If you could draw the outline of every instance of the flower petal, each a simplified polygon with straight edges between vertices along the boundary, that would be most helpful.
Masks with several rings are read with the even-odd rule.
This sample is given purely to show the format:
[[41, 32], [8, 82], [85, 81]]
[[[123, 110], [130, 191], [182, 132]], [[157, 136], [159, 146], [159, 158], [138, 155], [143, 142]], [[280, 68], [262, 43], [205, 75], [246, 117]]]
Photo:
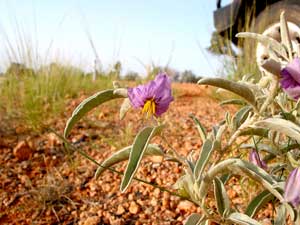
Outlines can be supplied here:
[[298, 87], [289, 88], [285, 89], [285, 92], [291, 97], [296, 100], [300, 97], [300, 86], [296, 86]]
[[167, 74], [165, 73], [159, 73], [154, 80], [144, 85], [140, 85], [136, 87], [128, 89], [128, 96], [134, 108], [143, 108], [145, 103], [149, 100], [153, 100], [155, 104], [153, 106], [155, 110], [154, 114], [159, 117], [162, 113], [166, 112], [169, 106], [170, 102], [174, 100], [172, 96], [171, 86], [171, 82]]
[[299, 58], [295, 58], [292, 62], [287, 65], [285, 69], [286, 69], [297, 83], [300, 84], [300, 60]]
[[300, 172], [299, 168], [297, 168], [293, 170], [288, 177], [286, 182], [284, 196], [285, 201], [289, 202], [295, 207], [299, 206], [300, 202]]
[[130, 100], [130, 101], [134, 108], [138, 108], [143, 107], [145, 101], [147, 96], [145, 94], [143, 85], [140, 85], [134, 88], [128, 88], [128, 96]]

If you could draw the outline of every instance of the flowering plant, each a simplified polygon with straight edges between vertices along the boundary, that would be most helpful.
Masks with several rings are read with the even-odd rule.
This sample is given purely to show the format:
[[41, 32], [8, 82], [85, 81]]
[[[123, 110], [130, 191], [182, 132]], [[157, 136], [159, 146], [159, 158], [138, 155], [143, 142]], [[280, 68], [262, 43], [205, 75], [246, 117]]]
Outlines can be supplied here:
[[[220, 224], [250, 224], [257, 225], [262, 224], [257, 215], [260, 209], [271, 201], [275, 209], [274, 217], [269, 222], [278, 225], [289, 223], [300, 224], [299, 210], [300, 200], [300, 156], [299, 152], [300, 144], [300, 45], [292, 43], [289, 35], [287, 23], [283, 12], [280, 19], [281, 43], [268, 36], [254, 33], [240, 33], [237, 37], [253, 38], [268, 49], [269, 56], [260, 63], [262, 75], [260, 81], [256, 83], [249, 76], [245, 76], [239, 83], [219, 78], [203, 78], [198, 81], [198, 85], [211, 85], [235, 93], [236, 99], [227, 100], [221, 104], [239, 104], [240, 108], [234, 115], [226, 114], [224, 119], [213, 128], [211, 132], [207, 132], [196, 117], [191, 116], [198, 130], [203, 143], [199, 156], [192, 153], [185, 158], [172, 149], [165, 151], [158, 145], [149, 143], [153, 137], [160, 134], [165, 124], [158, 118], [166, 111], [173, 100], [170, 81], [166, 73], [160, 73], [152, 82], [132, 88], [121, 88], [115, 81], [114, 88], [97, 93], [83, 101], [74, 111], [65, 128], [64, 137], [67, 138], [74, 124], [84, 116], [90, 110], [103, 103], [116, 98], [124, 98], [120, 111], [121, 120], [131, 107], [139, 109], [149, 117], [153, 118], [154, 125], [144, 127], [137, 135], [132, 145], [125, 148], [113, 154], [102, 163], [98, 163], [83, 152], [79, 152], [94, 162], [99, 166], [95, 177], [100, 176], [102, 172], [108, 169], [118, 173], [111, 166], [122, 161], [129, 160], [119, 189], [124, 192], [135, 178], [134, 176], [144, 155], [156, 155], [163, 156], [165, 160], [175, 161], [183, 165], [186, 173], [173, 185], [176, 191], [171, 193], [192, 202], [201, 208], [201, 214], [194, 213], [186, 219], [185, 224], [190, 225], [215, 223]], [[232, 177], [241, 175], [255, 181], [262, 189], [248, 204], [245, 202], [244, 210], [233, 207], [226, 190], [228, 180]], [[249, 158], [235, 152], [233, 148], [248, 151]], [[214, 202], [213, 207], [207, 202]], [[66, 146], [70, 146], [65, 139]]]

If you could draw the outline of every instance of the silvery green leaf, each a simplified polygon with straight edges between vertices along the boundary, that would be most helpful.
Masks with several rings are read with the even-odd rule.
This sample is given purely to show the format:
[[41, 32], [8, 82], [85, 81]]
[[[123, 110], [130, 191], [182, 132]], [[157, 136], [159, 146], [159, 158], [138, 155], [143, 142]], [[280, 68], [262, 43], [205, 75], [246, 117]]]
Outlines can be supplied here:
[[229, 99], [231, 100], [226, 100], [221, 102], [219, 105], [222, 106], [231, 104], [236, 105], [245, 105], [247, 104], [244, 100], [240, 99]]
[[221, 126], [215, 125], [212, 127], [212, 130], [210, 134], [211, 134], [211, 140], [215, 140], [220, 127]]
[[242, 149], [248, 149], [246, 148], [253, 149], [257, 149], [259, 151], [264, 151], [274, 155], [279, 155], [280, 153], [277, 149], [273, 148], [275, 147], [267, 144], [255, 144], [257, 145], [251, 144], [243, 144], [239, 147]]
[[190, 115], [190, 118], [192, 118], [194, 122], [195, 123], [199, 134], [201, 138], [203, 143], [204, 143], [207, 137], [207, 133], [205, 128], [204, 127], [200, 122], [194, 115]]
[[[101, 164], [104, 167], [98, 167], [97, 172], [96, 170], [95, 177], [96, 179], [109, 167], [123, 161], [128, 160], [132, 146], [128, 146], [118, 151], [113, 154], [108, 158], [104, 160]], [[145, 156], [153, 156], [151, 155], [159, 156], [163, 156], [164, 154], [163, 150], [157, 145], [155, 144], [149, 144], [145, 152]]]
[[220, 178], [224, 185], [225, 184], [226, 184], [232, 176], [232, 174], [228, 174], [230, 173], [226, 174], [225, 174], [220, 177]]
[[131, 103], [129, 99], [129, 98], [125, 98], [120, 108], [120, 110], [119, 117], [121, 121], [125, 116], [126, 114], [130, 109], [131, 107]]
[[289, 161], [293, 168], [295, 168], [300, 167], [300, 162], [295, 159], [294, 158], [291, 152], [288, 152], [287, 155], [287, 157]]
[[224, 132], [225, 132], [227, 128], [227, 124], [224, 124], [220, 126], [216, 134], [216, 138], [215, 136], [216, 141], [219, 141], [221, 143], [222, 136]]
[[194, 199], [194, 192], [193, 187], [195, 182], [193, 176], [187, 173], [183, 176], [179, 178], [173, 186], [173, 188], [178, 190], [178, 191], [181, 196], [189, 198]]
[[242, 107], [239, 111], [238, 110], [235, 114], [232, 119], [232, 123], [233, 129], [234, 131], [239, 128], [240, 125], [246, 120], [248, 116], [250, 111], [251, 111], [252, 107], [248, 106], [244, 106], [246, 107]]
[[128, 187], [131, 182], [133, 177], [135, 174], [137, 170], [141, 160], [148, 146], [150, 140], [160, 132], [163, 126], [158, 126], [154, 127], [146, 127], [139, 132], [135, 139], [131, 149], [129, 157], [129, 161], [125, 170], [122, 180], [120, 188], [121, 192], [124, 192]]
[[296, 141], [295, 144], [293, 141], [292, 143], [288, 143], [281, 146], [280, 147], [280, 152], [283, 154], [288, 152], [294, 149], [296, 149], [300, 148], [300, 143], [299, 145]]
[[282, 204], [278, 206], [276, 210], [277, 214], [276, 219], [275, 217], [274, 225], [285, 225], [286, 223], [286, 216], [287, 210], [284, 204]]
[[283, 11], [280, 16], [280, 24], [281, 40], [284, 45], [287, 49], [289, 58], [291, 60], [293, 59], [292, 44], [291, 39], [289, 33], [287, 22], [285, 18], [285, 14]]
[[264, 120], [256, 122], [255, 125], [255, 126], [260, 127], [267, 128], [273, 131], [279, 132], [284, 134], [294, 139], [299, 142], [300, 142], [300, 127], [294, 123], [290, 121], [278, 118], [269, 118]]
[[261, 168], [247, 161], [241, 160], [237, 160], [235, 165], [235, 169], [234, 167], [233, 170], [238, 168], [243, 172], [254, 180], [255, 180], [260, 183], [275, 196], [281, 201], [283, 201], [283, 198], [281, 194], [275, 188], [277, 181], [264, 170]]
[[188, 167], [188, 169], [192, 172], [190, 173], [194, 173], [195, 164], [190, 160], [188, 159], [186, 159], [186, 163]]
[[262, 224], [248, 216], [244, 214], [236, 212], [234, 212], [229, 215], [227, 219], [235, 224], [246, 225], [262, 225]]
[[223, 183], [220, 179], [221, 178], [216, 177], [214, 180], [213, 185], [214, 183], [214, 194], [217, 204], [217, 209], [220, 215], [225, 216], [224, 213], [225, 212], [229, 212], [230, 210], [230, 201], [226, 191], [225, 187]]
[[226, 112], [225, 116], [225, 120], [229, 128], [230, 127], [233, 125], [231, 123], [232, 119], [231, 121], [231, 116], [229, 112]]
[[247, 85], [224, 79], [220, 78], [204, 78], [200, 80], [199, 79], [198, 84], [203, 85], [211, 85], [217, 87], [222, 88], [226, 90], [230, 91], [236, 94], [246, 100], [247, 102], [255, 107], [256, 107], [256, 101], [254, 93], [252, 91]]
[[83, 101], [77, 106], [73, 112], [71, 117], [68, 119], [64, 132], [64, 137], [66, 138], [75, 124], [77, 122], [87, 113], [96, 107], [107, 101], [118, 98], [122, 98], [123, 96], [118, 94], [114, 94], [114, 89], [109, 89], [111, 90], [105, 90], [97, 93], [92, 96], [89, 97]]
[[201, 214], [196, 213], [192, 213], [186, 220], [184, 223], [184, 225], [199, 225], [202, 220], [203, 220], [203, 216], [199, 215]]
[[194, 171], [194, 175], [196, 180], [200, 180], [202, 174], [208, 162], [213, 151], [214, 150], [220, 147], [220, 143], [217, 141], [212, 142], [210, 139], [207, 139], [202, 146], [202, 148], [198, 159], [196, 163]]
[[286, 170], [287, 164], [285, 163], [278, 163], [274, 165], [273, 163], [271, 168], [270, 166], [271, 170], [270, 168], [270, 174], [272, 175], [278, 173], [276, 172], [280, 172], [281, 173], [285, 168]]
[[267, 190], [265, 190], [259, 194], [254, 198], [251, 201], [247, 207], [245, 214], [251, 217], [254, 217], [259, 210], [273, 199], [274, 199], [274, 196]]
[[286, 209], [287, 214], [289, 215], [292, 221], [295, 221], [297, 218], [297, 211], [288, 203], [283, 203]]
[[245, 129], [240, 132], [239, 136], [246, 136], [250, 135], [264, 137], [268, 137], [268, 133], [269, 133], [268, 129], [263, 128], [259, 127], [250, 127]]
[[255, 39], [263, 45], [268, 48], [270, 47], [271, 48], [278, 54], [287, 60], [289, 58], [285, 49], [281, 44], [271, 37], [260, 34], [247, 32], [241, 32], [236, 35], [236, 37], [243, 38], [251, 38]]

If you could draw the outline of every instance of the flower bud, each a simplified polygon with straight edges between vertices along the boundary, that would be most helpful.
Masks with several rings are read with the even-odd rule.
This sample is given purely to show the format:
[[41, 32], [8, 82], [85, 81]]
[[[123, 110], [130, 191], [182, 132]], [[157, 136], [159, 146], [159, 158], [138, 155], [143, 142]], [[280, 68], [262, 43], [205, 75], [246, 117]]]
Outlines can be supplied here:
[[249, 161], [254, 164], [263, 169], [267, 169], [267, 165], [265, 161], [261, 160], [259, 155], [257, 151], [253, 149], [252, 149], [249, 156]]

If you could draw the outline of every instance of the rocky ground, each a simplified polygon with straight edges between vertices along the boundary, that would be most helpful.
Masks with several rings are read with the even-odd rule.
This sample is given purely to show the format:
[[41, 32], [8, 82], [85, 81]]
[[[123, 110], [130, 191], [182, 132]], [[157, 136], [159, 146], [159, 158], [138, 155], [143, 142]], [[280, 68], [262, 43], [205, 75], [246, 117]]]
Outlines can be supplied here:
[[[120, 176], [109, 171], [105, 171], [99, 179], [94, 179], [94, 174], [97, 166], [77, 153], [70, 153], [65, 150], [60, 139], [49, 131], [38, 134], [26, 131], [25, 127], [7, 125], [2, 120], [0, 128], [0, 224], [78, 224], [85, 225], [108, 224], [167, 224], [181, 224], [187, 216], [193, 212], [200, 212], [200, 209], [190, 202], [171, 195], [151, 186], [134, 181], [125, 193], [119, 192]], [[170, 146], [166, 145], [160, 138], [155, 138], [154, 142], [161, 144], [166, 148], [171, 146], [178, 150], [180, 154], [185, 155], [192, 150], [199, 151], [202, 144], [193, 122], [189, 117], [190, 112], [196, 115], [208, 129], [223, 118], [226, 110], [234, 111], [234, 108], [224, 108], [219, 106], [217, 100], [211, 97], [211, 89], [190, 84], [178, 84], [174, 86], [176, 99], [171, 105], [170, 109], [163, 117], [167, 124], [165, 133]], [[131, 110], [123, 121], [118, 120], [118, 112], [119, 100], [104, 105], [96, 109], [78, 123], [71, 133], [69, 140], [77, 147], [83, 150], [100, 162], [117, 150], [131, 144], [136, 133], [147, 123], [139, 111]], [[182, 168], [176, 163], [163, 161], [158, 157], [151, 157], [143, 160], [136, 176], [149, 182], [155, 183], [164, 187], [171, 188], [182, 173]], [[82, 96], [80, 99], [70, 100], [67, 108], [61, 118], [54, 118], [51, 127], [59, 133], [63, 132], [66, 120], [73, 110], [86, 96]], [[235, 181], [230, 184], [229, 194], [237, 206], [243, 203], [241, 196], [245, 193]], [[125, 163], [121, 163], [114, 168], [120, 171], [124, 171]]]

